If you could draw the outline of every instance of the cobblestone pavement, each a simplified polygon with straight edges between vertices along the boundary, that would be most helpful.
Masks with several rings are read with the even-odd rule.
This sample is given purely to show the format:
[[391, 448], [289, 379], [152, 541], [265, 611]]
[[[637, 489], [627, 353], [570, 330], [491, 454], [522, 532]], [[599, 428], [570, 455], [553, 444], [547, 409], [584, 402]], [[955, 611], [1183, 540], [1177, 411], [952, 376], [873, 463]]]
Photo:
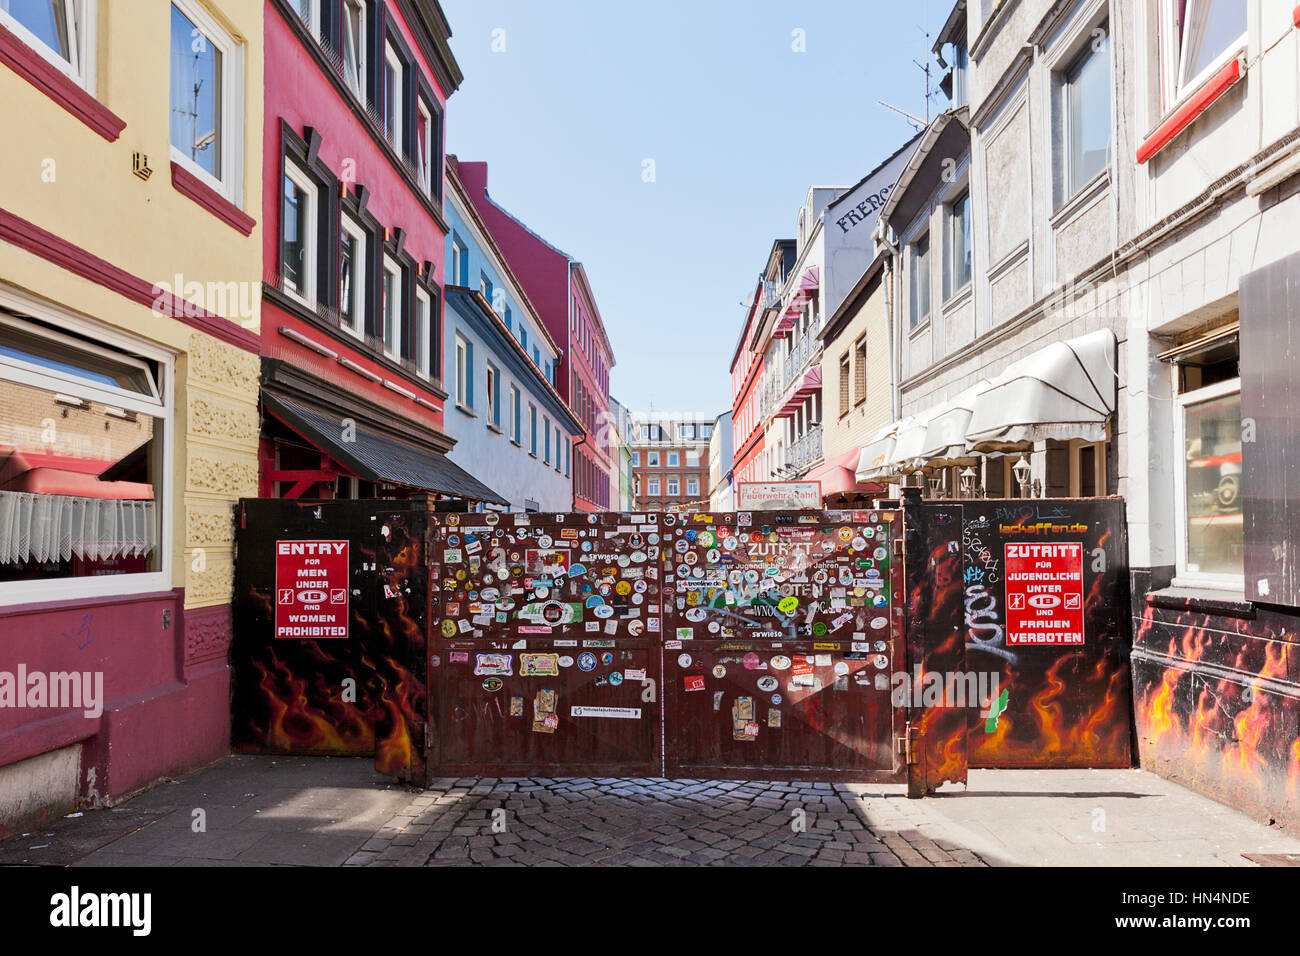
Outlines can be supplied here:
[[588, 865], [681, 866], [709, 865], [746, 866], [778, 865], [981, 866], [986, 864], [975, 854], [941, 838], [933, 840], [919, 829], [929, 817], [923, 803], [877, 794], [868, 799], [863, 786], [832, 784], [605, 778], [476, 778], [440, 780], [398, 813], [349, 859], [346, 865], [391, 865], [584, 866]]

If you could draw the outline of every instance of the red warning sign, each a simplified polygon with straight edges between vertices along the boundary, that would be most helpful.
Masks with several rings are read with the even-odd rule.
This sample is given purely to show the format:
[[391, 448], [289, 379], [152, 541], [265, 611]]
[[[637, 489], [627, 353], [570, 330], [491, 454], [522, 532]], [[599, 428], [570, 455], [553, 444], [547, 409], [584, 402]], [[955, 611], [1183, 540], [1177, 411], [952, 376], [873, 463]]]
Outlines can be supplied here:
[[275, 637], [303, 639], [346, 638], [348, 634], [349, 612], [349, 569], [347, 541], [276, 541], [276, 586]]
[[1006, 640], [1008, 645], [1082, 645], [1084, 641], [1083, 606], [1082, 542], [1061, 543], [1006, 543]]

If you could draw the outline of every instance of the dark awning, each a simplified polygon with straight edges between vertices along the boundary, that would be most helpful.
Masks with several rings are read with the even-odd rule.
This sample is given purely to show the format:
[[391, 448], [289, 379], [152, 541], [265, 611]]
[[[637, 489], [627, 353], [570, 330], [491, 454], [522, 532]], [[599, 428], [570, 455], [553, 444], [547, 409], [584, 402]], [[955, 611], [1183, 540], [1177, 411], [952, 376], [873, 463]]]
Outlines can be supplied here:
[[352, 441], [343, 441], [341, 423], [337, 417], [324, 414], [292, 399], [264, 389], [262, 398], [267, 410], [306, 440], [365, 480], [383, 482], [460, 498], [509, 506], [509, 502], [439, 453], [404, 442], [357, 423]]

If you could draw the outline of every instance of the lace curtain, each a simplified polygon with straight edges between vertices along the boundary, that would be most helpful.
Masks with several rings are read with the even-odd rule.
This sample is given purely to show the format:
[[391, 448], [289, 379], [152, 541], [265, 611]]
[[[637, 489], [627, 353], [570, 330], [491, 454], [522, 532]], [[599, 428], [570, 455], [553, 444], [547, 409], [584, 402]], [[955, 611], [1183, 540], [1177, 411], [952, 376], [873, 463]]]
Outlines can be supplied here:
[[151, 500], [102, 499], [74, 496], [0, 491], [0, 563], [40, 562], [68, 560], [73, 556], [87, 560], [145, 556], [157, 548], [158, 538], [155, 503]]

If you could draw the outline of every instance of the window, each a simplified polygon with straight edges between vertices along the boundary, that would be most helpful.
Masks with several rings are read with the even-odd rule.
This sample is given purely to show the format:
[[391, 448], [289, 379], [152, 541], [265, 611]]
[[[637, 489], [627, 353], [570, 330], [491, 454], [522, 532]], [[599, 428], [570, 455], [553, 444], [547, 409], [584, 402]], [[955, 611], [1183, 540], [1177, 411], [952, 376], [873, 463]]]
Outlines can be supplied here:
[[342, 49], [344, 73], [345, 79], [354, 92], [364, 103], [366, 99], [365, 86], [367, 55], [367, 19], [366, 0], [343, 0]]
[[656, 452], [647, 452], [647, 467], [660, 467], [660, 453]]
[[680, 496], [680, 477], [675, 475], [671, 475], [666, 477], [666, 494], [669, 496]]
[[537, 426], [537, 411], [536, 406], [530, 403], [529, 408], [530, 448], [530, 453], [535, 457], [537, 454], [538, 445]]
[[633, 452], [631, 462], [634, 467], [640, 467], [641, 463], [640, 452]]
[[319, 0], [293, 0], [293, 4], [299, 16], [310, 32], [314, 33], [319, 22]]
[[713, 430], [713, 425], [711, 424], [698, 425], [697, 434], [698, 439], [707, 439], [711, 437]]
[[660, 495], [660, 479], [657, 477], [650, 477], [647, 482], [647, 493], [649, 496], [656, 497]]
[[317, 211], [317, 192], [315, 184], [294, 165], [286, 161], [283, 185], [283, 201], [281, 227], [281, 264], [282, 284], [284, 291], [313, 309], [316, 303], [316, 251], [313, 239], [316, 233]]
[[383, 115], [385, 132], [390, 142], [399, 154], [403, 152], [404, 146], [402, 131], [405, 113], [404, 106], [404, 82], [405, 66], [392, 44], [385, 42], [385, 59], [383, 75]]
[[511, 440], [517, 445], [521, 445], [521, 394], [518, 388], [512, 384], [509, 389], [510, 405]]
[[481, 272], [480, 286], [480, 290], [483, 297], [488, 303], [490, 308], [493, 307], [493, 284], [486, 274]]
[[540, 370], [541, 364], [541, 360], [540, 351], [538, 347], [534, 346], [532, 354], [533, 356], [534, 363]]
[[60, 331], [0, 308], [0, 382], [7, 400], [0, 415], [0, 446], [5, 447], [6, 465], [0, 476], [0, 604], [170, 587], [168, 519], [174, 494], [168, 482], [172, 440], [167, 385], [171, 370], [165, 354], [70, 315], [47, 316]]
[[385, 352], [392, 358], [399, 358], [401, 351], [401, 333], [403, 309], [402, 292], [402, 272], [397, 262], [385, 255], [383, 263], [383, 312], [382, 340]]
[[456, 357], [457, 367], [456, 390], [456, 404], [465, 409], [473, 409], [473, 353], [472, 344], [458, 334], [456, 340]]
[[700, 452], [696, 451], [687, 451], [685, 456], [686, 460], [686, 465], [689, 467], [698, 467], [700, 464]]
[[489, 361], [486, 365], [486, 386], [487, 418], [489, 423], [499, 428], [500, 424], [499, 391], [499, 372]]
[[504, 312], [503, 317], [505, 325], [508, 331], [512, 330], [512, 314], [510, 306], [507, 304], [504, 308]]
[[850, 390], [850, 356], [846, 350], [839, 362], [839, 392], [840, 414], [844, 416], [850, 409], [850, 401], [851, 397]]
[[431, 309], [430, 296], [422, 289], [416, 289], [415, 337], [415, 359], [418, 373], [426, 378], [432, 374], [431, 359], [433, 348]]
[[549, 465], [551, 461], [551, 428], [550, 421], [548, 416], [543, 416], [544, 452], [544, 463]]
[[1108, 24], [1102, 24], [1102, 36], [1086, 43], [1083, 50], [1061, 76], [1061, 88], [1064, 130], [1062, 183], [1065, 189], [1059, 197], [1060, 203], [1070, 199], [1108, 168], [1110, 157], [1111, 123], [1111, 103]]
[[468, 251], [466, 246], [459, 236], [453, 235], [451, 247], [452, 253], [450, 282], [463, 287], [468, 287]]
[[235, 204], [239, 205], [242, 152], [242, 50], [194, 0], [174, 0], [171, 8], [169, 126], [171, 159], [202, 179]]
[[564, 472], [566, 476], [570, 476], [570, 444], [566, 443], [565, 446], [565, 467]]
[[691, 476], [687, 478], [687, 495], [691, 497], [698, 496], [700, 492], [700, 481], [698, 476]]
[[866, 370], [867, 356], [866, 337], [862, 336], [854, 345], [854, 400], [855, 407], [865, 401], [867, 380]]
[[339, 280], [338, 301], [343, 328], [359, 337], [363, 335], [365, 322], [366, 260], [366, 234], [356, 222], [345, 215], [341, 219], [339, 254]]
[[684, 424], [680, 426], [681, 438], [684, 440], [694, 440], [695, 436], [695, 426], [692, 424]]
[[949, 205], [950, 246], [949, 253], [949, 273], [948, 294], [952, 295], [966, 287], [970, 282], [972, 274], [972, 247], [970, 213], [970, 193], [966, 191]]
[[1176, 476], [1181, 530], [1178, 543], [1178, 576], [1199, 583], [1241, 588], [1243, 575], [1242, 440], [1239, 377], [1183, 392], [1177, 399], [1178, 413], [1176, 423], [1182, 465]]
[[679, 467], [679, 452], [667, 452], [667, 467]]
[[555, 468], [558, 474], [561, 470], [561, 461], [560, 450], [562, 443], [562, 439], [560, 430], [557, 426], [555, 429]]
[[1173, 94], [1166, 106], [1185, 97], [1207, 79], [1244, 46], [1247, 28], [1247, 4], [1241, 0], [1164, 0], [1163, 31], [1168, 68], [1166, 81]]
[[417, 148], [415, 157], [419, 183], [426, 193], [432, 193], [432, 171], [433, 167], [432, 152], [435, 146], [432, 110], [422, 97], [417, 102], [418, 119], [417, 128]]
[[528, 333], [526, 328], [521, 322], [520, 327], [520, 339], [521, 345], [526, 354], [528, 347]]
[[928, 234], [919, 239], [913, 246], [912, 260], [910, 328], [915, 328], [928, 321], [930, 310], [930, 243]]
[[0, 22], [25, 43], [84, 88], [94, 93], [94, 71], [97, 0], [0, 0]]

